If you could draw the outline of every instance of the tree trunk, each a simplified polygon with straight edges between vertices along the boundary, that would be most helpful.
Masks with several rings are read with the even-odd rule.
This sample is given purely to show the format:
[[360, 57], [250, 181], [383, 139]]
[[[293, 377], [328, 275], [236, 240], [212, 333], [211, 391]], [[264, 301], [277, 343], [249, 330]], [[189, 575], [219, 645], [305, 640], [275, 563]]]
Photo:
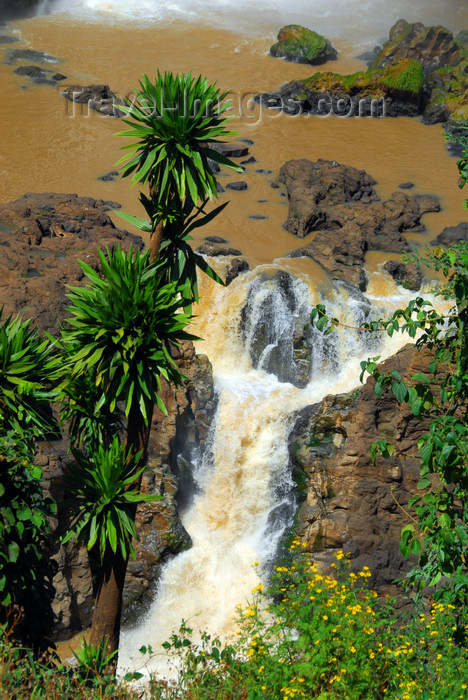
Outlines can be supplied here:
[[[119, 548], [115, 554], [107, 544], [100, 572], [96, 582], [96, 595], [92, 623], [90, 642], [93, 646], [103, 645], [106, 656], [118, 650], [119, 642], [124, 583], [128, 559], [123, 558]], [[108, 672], [115, 673], [117, 666], [117, 653], [113, 658], [108, 667]]]
[[[94, 647], [102, 644], [107, 655], [118, 650], [120, 633], [123, 594], [128, 558], [124, 559], [119, 549], [114, 553], [108, 544], [105, 551], [103, 562], [98, 564], [95, 568], [98, 572], [93, 584], [93, 592], [95, 597], [90, 642]], [[138, 404], [132, 403], [128, 421], [125, 448], [133, 454], [143, 449], [140, 466], [146, 462], [147, 448], [154, 405], [149, 406], [149, 424], [145, 425]], [[117, 653], [108, 666], [108, 673], [115, 674], [117, 667]], [[138, 492], [141, 487], [141, 475], [137, 485]], [[136, 509], [136, 505], [132, 514], [134, 520]], [[131, 488], [136, 488], [134, 483]]]
[[150, 262], [154, 261], [159, 253], [159, 252], [164, 235], [164, 231], [165, 227], [162, 221], [159, 222], [154, 229], [151, 234], [149, 250], [150, 248]]

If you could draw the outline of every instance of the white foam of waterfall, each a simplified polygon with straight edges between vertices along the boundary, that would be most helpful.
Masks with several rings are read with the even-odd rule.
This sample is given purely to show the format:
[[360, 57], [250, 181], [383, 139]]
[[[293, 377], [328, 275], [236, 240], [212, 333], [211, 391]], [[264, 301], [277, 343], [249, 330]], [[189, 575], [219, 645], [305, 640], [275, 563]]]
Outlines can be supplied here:
[[[257, 319], [248, 319], [253, 327], [262, 320], [262, 303], [268, 295], [282, 304], [281, 294], [272, 294], [272, 278], [279, 269], [270, 264], [240, 276], [226, 289], [219, 288], [202, 310], [196, 331], [206, 339], [199, 350], [206, 352], [212, 361], [219, 404], [212, 428], [210, 449], [195, 476], [201, 488], [182, 520], [193, 541], [192, 548], [178, 555], [164, 567], [153, 603], [139, 626], [122, 634], [119, 661], [121, 671], [139, 668], [146, 673], [172, 674], [160, 645], [179, 629], [182, 617], [195, 630], [206, 630], [227, 639], [232, 632], [236, 605], [246, 603], [275, 554], [279, 539], [291, 525], [296, 505], [289, 465], [288, 440], [295, 411], [320, 400], [327, 394], [350, 390], [358, 384], [359, 361], [369, 355], [367, 341], [360, 332], [342, 329], [328, 336], [316, 332], [312, 339], [313, 364], [311, 380], [303, 390], [280, 380], [260, 368], [253, 369], [250, 354], [253, 334], [245, 338], [245, 318], [241, 314], [253, 288], [255, 297], [249, 307]], [[370, 306], [359, 294], [341, 285], [327, 291], [327, 312], [352, 325], [360, 325]], [[294, 299], [290, 316], [309, 313], [311, 306], [323, 300], [307, 277], [292, 280], [290, 291]], [[143, 669], [139, 647], [149, 644], [157, 654]], [[391, 355], [403, 339], [387, 339], [379, 350], [381, 355]], [[284, 309], [280, 308], [277, 317], [284, 326]]]
[[414, 0], [410, 3], [405, 0], [298, 0], [293, 4], [287, 0], [270, 0], [266, 3], [255, 0], [238, 0], [234, 3], [230, 0], [50, 0], [51, 9], [56, 13], [67, 12], [79, 18], [95, 21], [138, 21], [146, 23], [177, 20], [198, 22], [255, 35], [272, 32], [276, 34], [279, 28], [285, 24], [298, 23], [333, 37], [340, 36], [363, 43], [376, 41], [387, 36], [390, 26], [400, 18], [404, 18], [408, 21], [421, 21], [426, 24], [442, 24], [452, 30], [462, 29], [467, 17], [467, 10], [461, 0], [445, 0], [436, 4], [431, 0]]

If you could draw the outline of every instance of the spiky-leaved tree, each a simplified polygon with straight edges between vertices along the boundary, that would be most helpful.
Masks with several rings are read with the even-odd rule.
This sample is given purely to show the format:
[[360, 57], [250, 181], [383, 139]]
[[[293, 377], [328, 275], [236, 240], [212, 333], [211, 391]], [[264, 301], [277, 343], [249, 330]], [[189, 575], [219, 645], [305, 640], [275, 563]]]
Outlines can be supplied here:
[[[154, 404], [167, 412], [159, 395], [162, 378], [177, 386], [184, 378], [172, 359], [169, 346], [193, 337], [184, 330], [191, 317], [182, 311], [184, 303], [177, 282], [166, 282], [163, 266], [159, 263], [149, 264], [149, 252], [142, 254], [132, 250], [126, 255], [118, 246], [114, 254], [100, 252], [100, 274], [82, 262], [82, 268], [89, 281], [88, 286], [72, 288], [69, 295], [72, 304], [68, 309], [71, 315], [63, 332], [63, 344], [69, 360], [66, 364], [67, 378], [62, 390], [73, 398], [68, 403], [68, 418], [72, 417], [73, 439], [84, 442], [85, 451], [73, 451], [78, 464], [67, 479], [76, 516], [72, 529], [65, 539], [77, 535], [86, 542], [95, 564], [94, 588], [95, 602], [91, 638], [93, 645], [103, 642], [108, 655], [118, 649], [124, 577], [131, 548], [131, 538], [136, 535], [134, 524], [136, 504], [149, 499], [140, 494], [141, 478], [144, 466]], [[76, 397], [75, 382], [83, 381], [94, 386], [92, 393], [93, 411], [83, 410]], [[124, 438], [122, 444], [111, 435], [119, 409], [124, 413]], [[93, 440], [89, 438], [94, 415], [100, 415], [101, 422]], [[108, 425], [100, 410], [103, 406], [113, 419]], [[91, 403], [87, 394], [86, 404]]]
[[188, 200], [195, 206], [217, 196], [216, 179], [209, 164], [209, 159], [226, 167], [242, 172], [242, 168], [211, 147], [211, 144], [233, 134], [225, 127], [231, 118], [224, 115], [231, 105], [226, 99], [228, 92], [221, 93], [217, 87], [200, 76], [196, 79], [190, 74], [161, 74], [159, 70], [154, 83], [145, 75], [141, 78], [134, 101], [121, 108], [132, 119], [123, 119], [130, 129], [117, 133], [120, 137], [135, 138], [136, 142], [122, 148], [131, 152], [121, 159], [123, 178], [132, 175], [131, 186], [137, 183], [150, 183], [150, 198], [142, 197], [142, 201], [151, 212], [150, 256], [152, 261], [158, 255], [167, 225], [177, 211], [182, 211]]

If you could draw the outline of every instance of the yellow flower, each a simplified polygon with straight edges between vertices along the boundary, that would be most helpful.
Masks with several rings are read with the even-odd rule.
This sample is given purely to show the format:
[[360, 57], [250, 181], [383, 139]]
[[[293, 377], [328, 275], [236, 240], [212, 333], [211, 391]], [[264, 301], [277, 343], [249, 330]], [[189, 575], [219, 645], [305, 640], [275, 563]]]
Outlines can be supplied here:
[[326, 615], [321, 616], [323, 617], [323, 620], [328, 620], [328, 616]]

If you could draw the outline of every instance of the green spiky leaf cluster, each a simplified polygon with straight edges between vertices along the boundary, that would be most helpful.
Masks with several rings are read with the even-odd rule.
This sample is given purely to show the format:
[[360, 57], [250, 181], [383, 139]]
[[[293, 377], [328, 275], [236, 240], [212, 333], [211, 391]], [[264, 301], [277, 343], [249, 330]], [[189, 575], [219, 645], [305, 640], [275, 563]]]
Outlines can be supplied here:
[[58, 362], [53, 344], [47, 339], [41, 338], [36, 330], [32, 328], [30, 319], [23, 323], [18, 316], [13, 320], [11, 315], [1, 322], [3, 307], [0, 311], [0, 417], [1, 427], [6, 430], [13, 429], [21, 436], [41, 435], [57, 429], [50, 410], [50, 403], [57, 394], [51, 387], [51, 382], [57, 373]]
[[72, 496], [68, 502], [76, 513], [74, 521], [62, 540], [64, 543], [76, 537], [87, 545], [88, 550], [96, 548], [102, 561], [108, 545], [115, 555], [118, 550], [125, 560], [129, 555], [135, 557], [132, 541], [137, 535], [134, 519], [135, 506], [139, 503], [161, 500], [161, 496], [141, 494], [138, 489], [138, 481], [145, 468], [138, 468], [142, 452], [127, 456], [118, 436], [114, 436], [110, 446], [95, 445], [88, 455], [75, 448], [71, 449], [77, 463], [70, 465], [68, 474], [64, 478], [65, 487], [70, 489]]
[[[167, 281], [180, 283], [180, 292], [188, 308], [199, 300], [197, 276], [197, 268], [219, 283], [224, 284], [222, 280], [207, 262], [203, 256], [194, 252], [188, 241], [192, 240], [191, 233], [194, 229], [205, 225], [211, 221], [227, 206], [227, 202], [217, 207], [208, 213], [204, 213], [204, 208], [209, 200], [204, 201], [196, 211], [190, 199], [181, 207], [174, 207], [166, 216], [165, 238], [162, 243], [158, 260], [164, 267]], [[150, 233], [152, 229], [152, 222], [123, 212], [115, 211], [119, 216], [143, 232]], [[140, 199], [150, 218], [155, 210], [154, 200], [141, 193]]]
[[101, 275], [82, 262], [82, 269], [90, 281], [90, 286], [72, 288], [68, 295], [73, 305], [67, 308], [71, 315], [67, 320], [69, 328], [64, 331], [64, 341], [70, 349], [69, 371], [72, 382], [76, 377], [90, 374], [94, 377], [95, 385], [100, 395], [95, 411], [106, 405], [111, 413], [115, 412], [118, 403], [122, 401], [124, 413], [128, 416], [133, 405], [137, 406], [146, 425], [150, 419], [150, 412], [154, 401], [166, 413], [165, 407], [159, 396], [161, 377], [178, 386], [183, 378], [171, 357], [169, 344], [185, 339], [194, 339], [184, 329], [191, 317], [181, 311], [183, 303], [176, 283], [164, 281], [164, 269], [160, 263], [149, 265], [147, 252], [142, 254], [132, 250], [126, 255], [118, 246], [113, 254], [100, 251]]
[[121, 159], [123, 177], [132, 176], [131, 185], [148, 182], [158, 201], [158, 210], [163, 214], [171, 205], [174, 198], [183, 204], [188, 197], [194, 203], [217, 196], [216, 179], [209, 166], [208, 159], [241, 172], [242, 168], [210, 147], [210, 143], [233, 134], [226, 129], [226, 124], [232, 117], [224, 116], [230, 105], [226, 99], [228, 92], [221, 92], [216, 86], [200, 76], [196, 79], [190, 74], [161, 74], [159, 70], [154, 83], [145, 75], [141, 78], [134, 101], [119, 109], [132, 118], [123, 120], [131, 128], [116, 135], [137, 140], [122, 148], [130, 152]]

